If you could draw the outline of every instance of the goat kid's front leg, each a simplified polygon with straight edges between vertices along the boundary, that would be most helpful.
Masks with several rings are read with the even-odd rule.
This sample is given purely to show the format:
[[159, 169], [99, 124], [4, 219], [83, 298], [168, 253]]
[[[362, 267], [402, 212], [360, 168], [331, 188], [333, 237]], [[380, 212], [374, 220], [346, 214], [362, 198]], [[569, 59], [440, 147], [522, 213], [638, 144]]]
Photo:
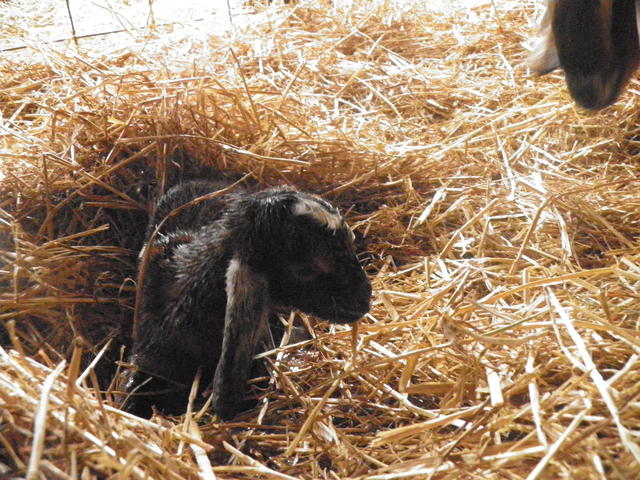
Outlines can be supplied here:
[[240, 411], [253, 358], [260, 342], [264, 337], [267, 330], [270, 305], [268, 284], [265, 278], [240, 259], [234, 256], [229, 265], [226, 275], [226, 286], [227, 300], [222, 350], [213, 381], [213, 396], [212, 409], [221, 419], [226, 420], [231, 418]]

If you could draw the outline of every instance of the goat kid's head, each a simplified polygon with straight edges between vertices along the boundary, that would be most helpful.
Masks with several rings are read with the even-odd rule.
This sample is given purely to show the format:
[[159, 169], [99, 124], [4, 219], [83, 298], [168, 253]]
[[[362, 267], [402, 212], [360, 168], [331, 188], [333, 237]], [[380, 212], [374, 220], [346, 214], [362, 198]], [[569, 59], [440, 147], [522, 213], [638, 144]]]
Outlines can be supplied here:
[[352, 323], [370, 311], [371, 286], [356, 256], [353, 246], [354, 234], [336, 209], [320, 197], [283, 188], [263, 191], [248, 197], [240, 209], [244, 217], [237, 226], [243, 232], [238, 235], [238, 240], [244, 238], [246, 242], [238, 241], [234, 248], [236, 257], [242, 258], [251, 269], [265, 278], [268, 285], [270, 301], [275, 305], [293, 307], [328, 321], [339, 323]]

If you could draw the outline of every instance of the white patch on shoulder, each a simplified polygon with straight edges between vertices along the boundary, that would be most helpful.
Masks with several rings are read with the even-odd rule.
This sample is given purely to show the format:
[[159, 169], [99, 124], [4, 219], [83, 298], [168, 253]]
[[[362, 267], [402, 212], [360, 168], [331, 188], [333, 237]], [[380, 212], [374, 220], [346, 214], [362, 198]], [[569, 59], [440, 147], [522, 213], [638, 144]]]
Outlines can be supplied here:
[[226, 273], [226, 289], [228, 297], [228, 301], [237, 295], [242, 295], [248, 290], [250, 278], [246, 265], [234, 256], [229, 263]]
[[313, 218], [322, 225], [326, 225], [330, 230], [337, 230], [343, 225], [343, 219], [337, 210], [330, 210], [329, 208], [313, 198], [299, 197], [293, 207], [293, 215], [306, 215]]
[[[237, 255], [230, 260], [226, 273], [226, 288], [227, 300], [225, 318], [225, 337], [223, 345], [227, 343], [226, 335], [230, 332], [228, 328], [233, 332], [238, 329], [242, 330], [243, 337], [238, 345], [231, 345], [231, 349], [244, 347], [242, 342], [262, 337], [266, 327], [270, 308], [267, 282], [263, 275], [253, 271], [250, 266], [241, 260]], [[223, 357], [225, 355], [223, 346]]]

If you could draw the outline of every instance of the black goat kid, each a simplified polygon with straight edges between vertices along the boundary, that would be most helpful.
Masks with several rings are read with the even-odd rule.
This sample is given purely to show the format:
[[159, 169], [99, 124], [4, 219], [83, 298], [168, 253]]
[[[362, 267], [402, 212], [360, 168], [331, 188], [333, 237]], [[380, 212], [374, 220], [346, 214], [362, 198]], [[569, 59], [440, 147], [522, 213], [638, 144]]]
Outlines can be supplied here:
[[125, 408], [134, 414], [149, 417], [154, 406], [167, 413], [179, 413], [185, 410], [189, 390], [198, 369], [202, 371], [201, 386], [212, 386], [213, 396], [212, 410], [223, 419], [229, 419], [241, 410], [253, 358], [268, 331], [268, 318], [277, 309], [284, 307], [294, 308], [332, 322], [353, 323], [369, 311], [371, 286], [353, 250], [353, 233], [335, 208], [318, 197], [283, 187], [254, 193], [239, 192], [209, 199], [188, 207], [166, 220], [153, 241], [149, 244], [150, 235], [169, 213], [196, 198], [219, 189], [220, 185], [207, 182], [189, 182], [174, 187], [161, 198], [151, 222], [141, 257], [148, 255], [148, 266], [140, 290], [139, 316], [130, 363], [136, 367], [127, 377], [125, 389], [129, 394]]

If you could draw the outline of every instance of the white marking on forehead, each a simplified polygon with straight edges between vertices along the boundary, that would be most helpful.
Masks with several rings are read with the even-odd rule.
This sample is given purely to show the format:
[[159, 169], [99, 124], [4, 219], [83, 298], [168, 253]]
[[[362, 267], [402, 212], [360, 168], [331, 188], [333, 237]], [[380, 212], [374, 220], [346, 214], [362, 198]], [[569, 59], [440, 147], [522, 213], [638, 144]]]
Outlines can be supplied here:
[[343, 220], [341, 216], [336, 210], [330, 212], [329, 207], [324, 205], [319, 201], [312, 198], [299, 197], [293, 207], [293, 215], [305, 215], [313, 217], [316, 221], [322, 225], [326, 225], [330, 230], [337, 230], [342, 226]]

